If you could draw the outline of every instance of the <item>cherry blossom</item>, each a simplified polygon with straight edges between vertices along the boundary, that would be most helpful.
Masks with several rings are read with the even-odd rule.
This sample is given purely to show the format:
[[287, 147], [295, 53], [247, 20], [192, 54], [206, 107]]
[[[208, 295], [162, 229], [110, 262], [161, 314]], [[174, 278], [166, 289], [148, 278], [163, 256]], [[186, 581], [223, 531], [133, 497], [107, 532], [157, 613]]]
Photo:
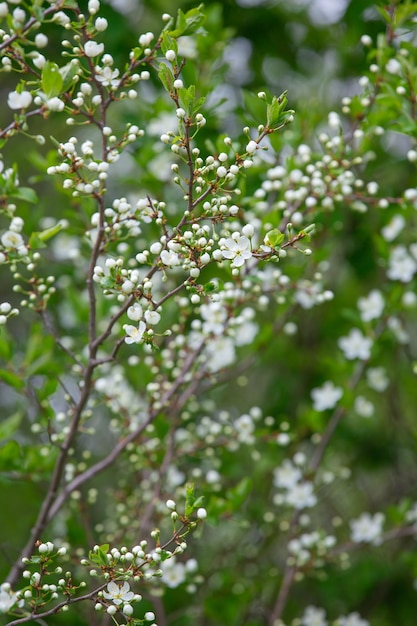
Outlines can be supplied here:
[[358, 306], [361, 315], [362, 321], [367, 322], [380, 317], [383, 311], [385, 304], [384, 298], [379, 290], [375, 289], [369, 293], [368, 297], [364, 298], [359, 298], [358, 302]]
[[104, 44], [102, 43], [98, 43], [92, 40], [90, 40], [85, 44], [84, 49], [84, 51], [87, 57], [95, 57], [101, 55], [104, 51]]
[[138, 327], [132, 325], [126, 324], [123, 327], [126, 333], [125, 342], [128, 344], [141, 343], [144, 333], [146, 329], [146, 324], [142, 321], [140, 321]]
[[302, 626], [328, 626], [328, 623], [326, 619], [326, 613], [324, 609], [319, 608], [312, 606], [308, 606], [305, 611], [301, 619]]
[[373, 516], [368, 513], [363, 513], [360, 517], [355, 520], [351, 520], [350, 524], [351, 532], [351, 540], [356, 543], [371, 543], [374, 545], [379, 545], [382, 540], [383, 524], [386, 517], [381, 513], [377, 513]]
[[8, 106], [12, 109], [25, 109], [29, 107], [32, 101], [32, 96], [29, 91], [16, 92], [18, 91], [13, 91], [9, 93], [7, 103], [8, 101]]
[[327, 381], [320, 388], [316, 388], [311, 391], [311, 396], [313, 400], [313, 408], [317, 411], [322, 411], [334, 408], [334, 407], [343, 395], [343, 389], [334, 385], [331, 381]]
[[372, 339], [365, 337], [359, 329], [355, 328], [350, 331], [348, 336], [340, 338], [338, 341], [339, 348], [344, 352], [345, 358], [352, 360], [357, 358], [359, 359], [366, 360], [370, 358], [372, 343]]
[[232, 265], [237, 268], [242, 266], [244, 262], [251, 258], [252, 256], [250, 241], [245, 235], [235, 238], [230, 237], [223, 242], [222, 254], [224, 258], [232, 260]]
[[130, 587], [129, 582], [125, 581], [120, 585], [115, 582], [111, 581], [107, 586], [107, 591], [103, 591], [103, 596], [108, 600], [112, 601], [114, 605], [119, 605], [126, 602], [130, 602], [134, 597], [134, 592], [130, 591]]

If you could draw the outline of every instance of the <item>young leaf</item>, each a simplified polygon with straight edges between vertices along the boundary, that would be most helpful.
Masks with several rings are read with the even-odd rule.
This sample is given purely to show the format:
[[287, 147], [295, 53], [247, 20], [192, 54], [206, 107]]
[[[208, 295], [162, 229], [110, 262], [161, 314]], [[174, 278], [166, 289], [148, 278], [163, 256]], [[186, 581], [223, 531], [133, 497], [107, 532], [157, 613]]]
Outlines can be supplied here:
[[47, 61], [44, 66], [42, 70], [42, 88], [45, 94], [47, 99], [57, 96], [62, 93], [64, 80], [60, 72], [57, 64], [49, 61]]
[[265, 245], [275, 248], [279, 246], [283, 241], [285, 237], [285, 236], [281, 231], [277, 229], [274, 229], [265, 234], [264, 241]]
[[26, 383], [22, 380], [19, 376], [12, 372], [8, 370], [4, 369], [0, 369], [0, 380], [2, 380], [8, 385], [16, 389], [22, 389]]
[[39, 201], [37, 195], [33, 189], [25, 187], [17, 187], [10, 195], [13, 197], [30, 203], [35, 204]]
[[195, 503], [194, 484], [192, 483], [187, 483], [186, 486], [186, 497], [185, 510], [185, 514], [188, 518], [193, 512], [195, 507]]
[[29, 245], [31, 249], [39, 249], [45, 247], [45, 242], [57, 234], [62, 228], [62, 224], [58, 223], [58, 224], [43, 231], [33, 232], [29, 240]]

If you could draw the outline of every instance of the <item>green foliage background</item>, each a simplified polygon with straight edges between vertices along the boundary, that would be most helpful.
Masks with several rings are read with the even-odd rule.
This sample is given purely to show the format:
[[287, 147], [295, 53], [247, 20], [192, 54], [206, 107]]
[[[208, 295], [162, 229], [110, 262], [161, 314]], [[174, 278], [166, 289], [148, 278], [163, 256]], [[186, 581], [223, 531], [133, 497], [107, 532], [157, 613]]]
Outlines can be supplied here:
[[[314, 24], [307, 8], [296, 2], [269, 2], [247, 9], [230, 0], [221, 3], [207, 1], [207, 36], [199, 43], [201, 55], [198, 67], [185, 66], [184, 75], [203, 93], [217, 81], [220, 86], [227, 83], [229, 100], [220, 119], [208, 116], [207, 141], [215, 142], [218, 134], [239, 129], [247, 122], [242, 112], [248, 92], [267, 88], [277, 94], [287, 89], [290, 105], [296, 112], [295, 123], [276, 140], [276, 148], [285, 154], [286, 145], [315, 141], [330, 111], [338, 108], [341, 97], [358, 92], [357, 80], [370, 66], [359, 37], [366, 32], [374, 39], [386, 29], [371, 0], [352, 0], [338, 23]], [[331, 270], [327, 287], [335, 292], [335, 301], [309, 311], [295, 311], [299, 331], [294, 338], [283, 334], [282, 325], [292, 317], [280, 319], [280, 309], [265, 313], [265, 331], [257, 338], [256, 354], [249, 369], [234, 372], [228, 382], [210, 393], [213, 405], [225, 405], [239, 416], [251, 406], [261, 406], [265, 415], [274, 416], [271, 431], [288, 421], [290, 431], [308, 453], [312, 434], [324, 428], [326, 417], [309, 409], [311, 388], [330, 378], [343, 386], [349, 367], [336, 346], [337, 338], [349, 330], [353, 322], [360, 323], [355, 305], [358, 298], [383, 283], [385, 270], [377, 264], [378, 234], [383, 218], [373, 213], [363, 215], [341, 207], [320, 223], [314, 244], [315, 258], [330, 258]], [[221, 494], [205, 489], [210, 518], [200, 539], [191, 543], [205, 579], [193, 596], [181, 589], [168, 590], [163, 600], [168, 624], [175, 626], [261, 626], [266, 623], [265, 606], [270, 606], [277, 591], [283, 547], [280, 526], [265, 520], [266, 504], [271, 502], [272, 458], [278, 466], [286, 452], [277, 451], [266, 425], [260, 439], [258, 457], [241, 449], [225, 461], [226, 480]], [[325, 463], [329, 468], [350, 467], [352, 479], [336, 483], [320, 512], [320, 524], [331, 532], [331, 519], [356, 517], [364, 510], [383, 510], [388, 504], [416, 500], [417, 461], [416, 385], [412, 367], [417, 355], [415, 320], [406, 319], [412, 339], [410, 345], [400, 346], [387, 338], [381, 347], [382, 361], [392, 378], [386, 395], [374, 395], [375, 417], [366, 421], [353, 415], [340, 424]], [[350, 569], [330, 568], [313, 573], [295, 586], [288, 608], [288, 621], [300, 614], [300, 605], [325, 606], [331, 616], [356, 610], [371, 621], [372, 626], [414, 626], [416, 598], [412, 577], [417, 577], [417, 556], [414, 546], [399, 540], [385, 546], [352, 553]], [[1, 463], [5, 472], [1, 482], [0, 505], [4, 557], [0, 561], [0, 580], [7, 574], [9, 563], [32, 525], [52, 457], [43, 456], [40, 450], [19, 457], [12, 439], [2, 448]], [[39, 376], [43, 386], [53, 385], [54, 372], [63, 366], [56, 362], [51, 342], [43, 336], [34, 316], [23, 330], [20, 318], [10, 323], [10, 339], [2, 336], [0, 350], [3, 360], [10, 361], [15, 350], [22, 374]], [[116, 51], [115, 65], [124, 60], [139, 31], [158, 30], [161, 13], [191, 8], [197, 3], [160, 0], [148, 0], [124, 15], [105, 4], [101, 14], [109, 19], [108, 48]], [[375, 159], [369, 161], [362, 176], [366, 181], [378, 178], [388, 198], [416, 184], [415, 167], [399, 156], [395, 146], [417, 138], [417, 127], [407, 134], [396, 126], [396, 113], [379, 122], [396, 130], [388, 142], [374, 143]], [[27, 208], [26, 221], [35, 226], [52, 205], [54, 217], [73, 220], [73, 233], [83, 230], [82, 218], [49, 189], [47, 198], [39, 166], [51, 160], [50, 144], [42, 152], [26, 139], [18, 139], [13, 144], [22, 179], [32, 177], [41, 202]], [[13, 420], [22, 420], [21, 453], [29, 450], [31, 434], [24, 418], [31, 399], [22, 400], [0, 386], [1, 437], [7, 439], [13, 429]], [[151, 194], [161, 193], [161, 182], [146, 169], [154, 156], [146, 146], [134, 154], [137, 169], [115, 181], [113, 191], [134, 190], [138, 177]], [[248, 65], [231, 72], [227, 64], [212, 60], [236, 38], [244, 38], [251, 50]], [[166, 108], [166, 101], [156, 93], [154, 100], [148, 93], [143, 101], [135, 101], [125, 113], [127, 119], [135, 106], [141, 124]], [[86, 546], [91, 538], [75, 516], [68, 521], [68, 538], [76, 545]], [[79, 284], [68, 285], [81, 322], [87, 316], [77, 299]], [[36, 472], [36, 482], [15, 481], [14, 472], [23, 468], [28, 476]], [[85, 624], [84, 618], [55, 616], [56, 624]], [[50, 133], [61, 141], [67, 131], [52, 121]], [[99, 488], [114, 480], [109, 471], [98, 480]], [[7, 95], [11, 78], [3, 75], [1, 90]], [[204, 454], [188, 461], [191, 466], [206, 463]], [[309, 262], [302, 259], [294, 269], [295, 276]], [[360, 382], [358, 390], [348, 392], [348, 403], [363, 389]], [[0, 284], [0, 297], [7, 293], [8, 283]], [[0, 127], [5, 120], [6, 111], [0, 112]], [[415, 218], [409, 226], [415, 237]], [[277, 323], [271, 327], [271, 314], [277, 317]], [[398, 509], [391, 508], [393, 523]], [[18, 159], [23, 149], [28, 158]]]

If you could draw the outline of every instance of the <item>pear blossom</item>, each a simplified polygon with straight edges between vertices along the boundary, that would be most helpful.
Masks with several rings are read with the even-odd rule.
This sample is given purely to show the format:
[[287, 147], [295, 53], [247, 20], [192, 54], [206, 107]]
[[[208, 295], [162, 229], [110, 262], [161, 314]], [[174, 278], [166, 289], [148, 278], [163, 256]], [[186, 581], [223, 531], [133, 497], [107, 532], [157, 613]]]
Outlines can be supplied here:
[[313, 400], [313, 406], [314, 410], [318, 411], [322, 411], [334, 408], [334, 407], [343, 395], [343, 389], [334, 385], [331, 381], [327, 381], [319, 388], [314, 388], [311, 392], [311, 396]]
[[134, 593], [130, 590], [130, 586], [128, 582], [124, 581], [122, 585], [120, 585], [112, 581], [107, 584], [107, 591], [103, 591], [103, 596], [108, 600], [112, 601], [114, 605], [119, 605], [126, 602], [130, 602], [134, 597]]
[[139, 343], [142, 341], [143, 335], [146, 329], [146, 324], [142, 321], [140, 321], [138, 327], [132, 325], [126, 324], [122, 327], [124, 328], [126, 334], [125, 341], [128, 344]]
[[252, 255], [249, 238], [245, 236], [241, 236], [237, 238], [230, 237], [223, 242], [224, 249], [221, 251], [224, 258], [232, 260], [232, 265], [235, 267], [241, 267], [246, 260], [250, 259]]
[[102, 43], [98, 43], [92, 40], [89, 41], [85, 43], [84, 50], [85, 54], [89, 57], [93, 57], [101, 55], [104, 51], [104, 44]]
[[18, 91], [13, 91], [8, 94], [8, 100], [7, 100], [9, 108], [14, 109], [25, 109], [29, 107], [32, 101], [32, 96], [29, 91], [16, 92]]
[[366, 360], [370, 358], [370, 356], [372, 345], [372, 339], [365, 337], [359, 329], [355, 328], [350, 331], [349, 336], [341, 337], [338, 341], [338, 345], [344, 353], [346, 359], [352, 360], [358, 358], [362, 360]]
[[380, 513], [377, 513], [373, 516], [368, 513], [363, 513], [360, 517], [355, 520], [351, 520], [350, 524], [351, 532], [351, 540], [356, 543], [370, 543], [374, 545], [379, 545], [382, 540], [383, 525], [385, 518], [384, 514]]

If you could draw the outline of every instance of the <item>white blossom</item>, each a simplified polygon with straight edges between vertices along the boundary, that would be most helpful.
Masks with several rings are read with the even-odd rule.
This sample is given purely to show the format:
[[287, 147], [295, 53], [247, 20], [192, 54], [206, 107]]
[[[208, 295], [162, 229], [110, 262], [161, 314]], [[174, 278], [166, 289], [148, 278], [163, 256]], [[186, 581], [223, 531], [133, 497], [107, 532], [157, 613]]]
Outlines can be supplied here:
[[125, 341], [128, 344], [139, 343], [142, 341], [143, 335], [146, 329], [146, 324], [142, 321], [140, 321], [138, 327], [132, 325], [126, 324], [122, 327], [124, 328], [126, 334]]
[[0, 585], [0, 613], [8, 613], [13, 606], [17, 603], [20, 607], [24, 602], [18, 600], [15, 592], [12, 591], [9, 583], [4, 583]]
[[245, 261], [252, 257], [252, 254], [250, 244], [250, 240], [245, 236], [241, 236], [236, 239], [231, 237], [225, 240], [223, 243], [224, 248], [222, 250], [222, 254], [224, 258], [232, 260], [232, 265], [235, 267], [241, 267]]
[[384, 298], [379, 290], [373, 289], [366, 298], [359, 298], [358, 302], [358, 306], [361, 316], [362, 321], [366, 322], [370, 321], [374, 319], [378, 319], [382, 314], [385, 304]]
[[146, 322], [150, 325], [154, 325], [158, 324], [161, 318], [161, 316], [157, 311], [153, 310], [147, 310], [144, 315]]
[[95, 28], [99, 31], [101, 32], [107, 29], [108, 25], [108, 22], [106, 18], [102, 17], [98, 17], [95, 21]]
[[134, 593], [130, 590], [130, 586], [128, 582], [124, 581], [122, 585], [120, 585], [112, 581], [107, 584], [107, 591], [103, 591], [103, 596], [108, 600], [112, 601], [114, 605], [119, 605], [125, 602], [130, 602], [134, 597]]
[[19, 94], [17, 91], [13, 91], [8, 94], [8, 104], [9, 108], [14, 109], [25, 109], [29, 107], [32, 101], [32, 95], [27, 91], [23, 91]]
[[18, 249], [22, 247], [24, 243], [22, 236], [18, 233], [14, 231], [10, 230], [3, 233], [0, 239], [3, 246], [7, 249]]
[[355, 520], [351, 520], [350, 524], [351, 532], [351, 540], [356, 543], [370, 543], [374, 545], [379, 545], [382, 540], [383, 525], [385, 518], [382, 513], [377, 513], [373, 516], [368, 513], [363, 513], [360, 517]]
[[98, 43], [92, 40], [89, 41], [85, 43], [84, 50], [86, 56], [91, 57], [95, 57], [101, 55], [104, 51], [104, 44], [102, 43]]
[[392, 217], [392, 218], [388, 224], [382, 228], [381, 232], [382, 236], [386, 241], [390, 242], [394, 240], [404, 228], [406, 224], [405, 218], [401, 215], [397, 214]]
[[55, 13], [54, 12], [52, 19], [52, 21], [56, 22], [60, 25], [64, 27], [70, 24], [70, 19], [67, 14], [66, 15], [63, 11], [59, 11]]
[[355, 398], [354, 407], [355, 412], [361, 417], [367, 418], [371, 417], [374, 413], [374, 405], [368, 400], [360, 395]]
[[340, 616], [336, 622], [336, 626], [370, 626], [368, 621], [361, 618], [359, 614], [355, 612], [350, 614], [347, 616]]
[[164, 584], [168, 587], [175, 588], [185, 581], [186, 575], [186, 570], [184, 564], [176, 561], [175, 557], [166, 560], [163, 564], [163, 573], [161, 579]]
[[209, 302], [211, 303], [201, 305], [200, 312], [203, 322], [202, 329], [204, 333], [209, 334], [221, 335], [224, 330], [224, 326], [228, 316], [226, 308], [220, 302]]
[[334, 407], [343, 395], [343, 389], [340, 387], [336, 387], [331, 381], [327, 381], [319, 388], [314, 388], [311, 392], [311, 396], [313, 400], [313, 408], [317, 411], [322, 411], [334, 408]]
[[379, 392], [383, 392], [387, 388], [389, 384], [389, 380], [387, 376], [386, 371], [383, 367], [377, 367], [373, 368], [369, 368], [366, 373], [367, 382], [369, 387], [374, 390]]
[[387, 273], [388, 278], [392, 280], [398, 280], [404, 283], [410, 282], [417, 270], [417, 261], [411, 256], [410, 256], [405, 246], [400, 245], [393, 248], [391, 251], [389, 262], [389, 267]]
[[273, 473], [274, 479], [273, 481], [275, 486], [278, 487], [289, 489], [296, 485], [300, 479], [302, 475], [301, 470], [297, 467], [295, 467], [288, 459], [283, 462], [281, 466], [275, 469]]
[[365, 337], [359, 329], [355, 328], [350, 331], [349, 336], [341, 337], [338, 341], [338, 345], [347, 359], [352, 360], [358, 358], [362, 360], [366, 360], [370, 358], [372, 343], [372, 339]]
[[285, 497], [285, 502], [297, 510], [301, 510], [305, 508], [310, 508], [314, 506], [317, 502], [317, 498], [314, 492], [313, 486], [311, 482], [301, 482], [293, 486], [287, 493]]
[[257, 142], [253, 140], [250, 140], [246, 147], [246, 152], [250, 154], [252, 154], [257, 150], [258, 146]]
[[208, 371], [215, 372], [230, 365], [234, 362], [236, 356], [234, 344], [231, 338], [222, 336], [218, 336], [207, 344], [205, 355], [205, 360]]
[[57, 97], [53, 97], [49, 99], [48, 99], [45, 104], [48, 109], [52, 111], [56, 111], [60, 112], [64, 109], [65, 103]]
[[131, 321], [139, 321], [141, 318], [143, 314], [142, 308], [140, 304], [139, 303], [135, 303], [127, 309], [127, 315]]
[[305, 611], [301, 619], [302, 626], [327, 626], [328, 623], [326, 619], [326, 614], [324, 609], [319, 608], [312, 606], [308, 606]]
[[37, 48], [42, 48], [46, 47], [48, 43], [48, 39], [47, 36], [42, 33], [38, 33], [35, 37], [35, 44]]
[[396, 59], [393, 58], [388, 61], [385, 67], [386, 71], [391, 74], [397, 75], [401, 73], [401, 66], [400, 62]]
[[167, 250], [163, 250], [160, 255], [161, 260], [163, 264], [170, 267], [177, 266], [180, 264], [180, 260], [178, 255], [176, 252]]

